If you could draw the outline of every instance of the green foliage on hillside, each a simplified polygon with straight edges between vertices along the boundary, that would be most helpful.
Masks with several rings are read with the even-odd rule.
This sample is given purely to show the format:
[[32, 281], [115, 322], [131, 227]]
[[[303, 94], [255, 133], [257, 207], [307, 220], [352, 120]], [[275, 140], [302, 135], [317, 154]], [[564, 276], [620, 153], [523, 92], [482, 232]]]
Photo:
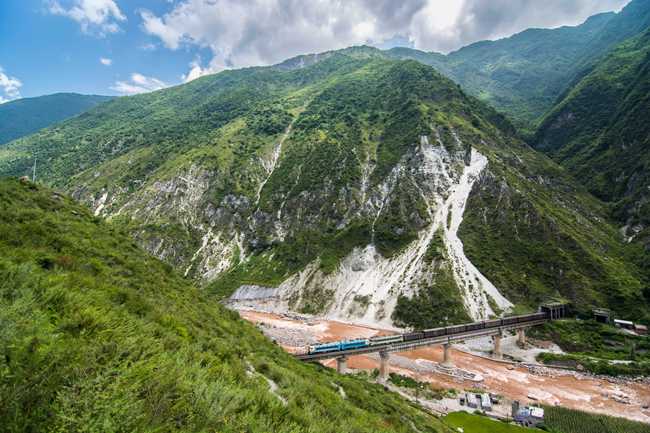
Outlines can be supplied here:
[[56, 123], [75, 116], [99, 104], [111, 99], [113, 97], [93, 95], [84, 95], [69, 93], [59, 93], [33, 98], [25, 98], [0, 104], [0, 145], [35, 132]]
[[[41, 163], [41, 178], [94, 205], [108, 197], [103, 210], [114, 217], [113, 223], [129, 231], [146, 249], [194, 277], [202, 259], [194, 260], [205, 240], [223, 247], [208, 258], [234, 257], [208, 285], [209, 292], [226, 297], [242, 284], [276, 286], [317, 259], [324, 274], [332, 273], [352, 249], [374, 243], [380, 254], [388, 258], [402, 251], [430, 221], [428, 205], [417, 185], [417, 148], [422, 134], [435, 144], [437, 137], [453, 159], [447, 168], [458, 174], [472, 146], [488, 157], [489, 164], [470, 197], [460, 233], [470, 260], [510, 299], [523, 308], [536, 308], [539, 302], [558, 296], [577, 303], [582, 310], [601, 304], [641, 319], [649, 309], [641, 296], [643, 284], [600, 204], [579, 188], [554, 163], [524, 145], [507, 119], [431, 68], [416, 61], [386, 59], [386, 53], [366, 46], [327, 53], [295, 69], [293, 60], [275, 67], [226, 71], [179, 86], [147, 94], [116, 99], [65, 122], [0, 148], [0, 175], [28, 174], [35, 153]], [[443, 272], [412, 299], [402, 297], [397, 314], [405, 324], [420, 327], [442, 321], [464, 321], [459, 293], [449, 272]], [[322, 290], [297, 308], [316, 313], [327, 304], [327, 290]], [[436, 261], [437, 247], [429, 248], [426, 265]], [[219, 240], [205, 236], [208, 231], [219, 234]], [[409, 176], [394, 175], [409, 170]]]
[[511, 116], [519, 126], [529, 130], [553, 104], [564, 91], [569, 83], [596, 59], [605, 53], [614, 45], [645, 30], [650, 24], [650, 6], [646, 0], [633, 0], [620, 12], [595, 15], [582, 24], [574, 27], [562, 27], [554, 29], [529, 29], [511, 37], [493, 41], [478, 42], [444, 56], [437, 53], [428, 53], [399, 47], [389, 51], [389, 55], [400, 58], [411, 58], [433, 66], [462, 85], [468, 92]]
[[[542, 362], [575, 367], [580, 364], [587, 370], [597, 374], [618, 375], [650, 375], [650, 341], [647, 337], [631, 335], [617, 328], [590, 320], [583, 321], [567, 320], [551, 322], [531, 330], [531, 337], [555, 341], [567, 355], [544, 353], [539, 358]], [[614, 363], [610, 361], [623, 361]]]
[[533, 338], [539, 338], [550, 339], [560, 346], [562, 350], [571, 353], [579, 353], [604, 359], [630, 359], [631, 344], [636, 345], [638, 358], [650, 357], [650, 341], [647, 337], [633, 335], [613, 326], [599, 323], [592, 320], [556, 320], [531, 330]]
[[642, 271], [629, 256], [634, 249], [623, 244], [618, 233], [607, 221], [606, 210], [582, 189], [576, 186], [569, 175], [547, 159], [524, 146], [518, 149], [503, 149], [490, 167], [491, 174], [482, 176], [470, 196], [460, 231], [468, 257], [512, 302], [536, 309], [540, 303], [557, 298], [571, 302], [579, 312], [588, 312], [595, 306], [607, 306], [625, 317], [648, 320], [649, 305], [643, 297], [644, 279]]
[[[650, 211], [647, 185], [650, 180], [650, 123], [648, 119], [650, 115], [650, 30], [622, 44], [615, 49], [578, 82], [546, 117], [535, 136], [535, 146], [550, 155], [564, 166], [596, 196], [611, 204], [613, 214], [622, 226], [628, 226], [626, 236], [631, 236], [645, 244], [650, 244]], [[644, 259], [638, 259], [650, 270], [650, 259], [647, 254]]]
[[[152, 258], [138, 248], [128, 236], [94, 216], [68, 198], [43, 187], [6, 179], [0, 182], [0, 417], [3, 431], [74, 431], [97, 432], [113, 431], [328, 432], [448, 432], [437, 419], [417, 409], [381, 387], [358, 378], [342, 376], [322, 367], [295, 361], [279, 347], [269, 342], [260, 332], [176, 275], [170, 266]], [[274, 392], [270, 380], [278, 386]]]
[[399, 296], [392, 318], [396, 326], [409, 327], [416, 329], [427, 329], [457, 323], [462, 323], [471, 321], [464, 307], [463, 301], [448, 262], [443, 262], [433, 265], [436, 273], [429, 282], [418, 288], [417, 293], [410, 298], [403, 295]]
[[646, 361], [633, 361], [622, 363], [600, 359], [596, 359], [588, 356], [572, 354], [567, 355], [563, 354], [546, 353], [542, 353], [537, 356], [537, 360], [547, 364], [566, 368], [581, 369], [597, 375], [638, 377], [650, 375], [650, 362]]

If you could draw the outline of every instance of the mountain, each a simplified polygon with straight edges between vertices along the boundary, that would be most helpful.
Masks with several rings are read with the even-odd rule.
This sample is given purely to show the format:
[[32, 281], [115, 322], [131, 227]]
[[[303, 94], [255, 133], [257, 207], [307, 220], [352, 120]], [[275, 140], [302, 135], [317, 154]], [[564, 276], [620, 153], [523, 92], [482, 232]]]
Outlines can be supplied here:
[[0, 174], [18, 176], [28, 172], [34, 154], [41, 162], [40, 179], [69, 192], [117, 226], [125, 227], [146, 250], [202, 283], [210, 291], [236, 305], [256, 304], [260, 308], [297, 311], [382, 326], [425, 327], [529, 309], [550, 298], [570, 299], [584, 313], [594, 306], [607, 306], [629, 317], [644, 318], [648, 312], [639, 269], [627, 259], [628, 252], [615, 228], [608, 223], [606, 209], [551, 160], [524, 144], [506, 119], [430, 67], [415, 61], [387, 59], [383, 52], [365, 46], [292, 59], [277, 66], [226, 71], [162, 91], [116, 99], [74, 118], [0, 148]]
[[88, 95], [83, 95], [72, 93], [58, 93], [55, 94], [31, 98], [25, 98], [8, 102], [0, 105], [0, 145], [35, 132], [50, 125], [75, 116], [99, 104], [113, 98], [108, 96]]
[[450, 432], [439, 420], [366, 379], [336, 374], [331, 369], [299, 362], [264, 337], [262, 333], [179, 276], [171, 267], [149, 256], [133, 243], [132, 239], [65, 196], [42, 186], [0, 179], [0, 338], [0, 416], [3, 432], [43, 431], [178, 432], [214, 431], [225, 432]]
[[580, 25], [572, 27], [567, 26], [554, 29], [529, 29], [510, 37], [494, 41], [481, 41], [462, 48], [445, 56], [438, 53], [430, 53], [404, 48], [396, 48], [389, 51], [388, 55], [398, 58], [411, 58], [433, 66], [441, 72], [460, 84], [471, 94], [489, 103], [515, 120], [517, 124], [529, 130], [552, 106], [568, 85], [597, 59], [618, 43], [643, 31], [650, 26], [650, 0], [633, 0], [618, 13], [606, 13], [593, 16]]
[[574, 85], [545, 117], [534, 139], [534, 145], [551, 156], [563, 165], [596, 196], [612, 204], [614, 213], [629, 240], [636, 239], [650, 246], [650, 233], [648, 229], [650, 222], [650, 195], [647, 190], [650, 179], [650, 45], [650, 29], [643, 34], [624, 42], [598, 63]]

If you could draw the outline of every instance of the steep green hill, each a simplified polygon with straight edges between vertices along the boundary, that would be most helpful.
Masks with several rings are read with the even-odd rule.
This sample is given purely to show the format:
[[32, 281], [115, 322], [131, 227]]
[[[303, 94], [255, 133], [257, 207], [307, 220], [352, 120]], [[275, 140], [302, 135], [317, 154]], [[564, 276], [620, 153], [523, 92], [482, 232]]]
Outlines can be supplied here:
[[243, 301], [265, 297], [276, 308], [389, 325], [428, 326], [496, 315], [511, 307], [531, 309], [551, 297], [570, 299], [583, 311], [597, 305], [608, 306], [628, 316], [642, 318], [648, 312], [638, 269], [626, 259], [626, 249], [614, 228], [608, 224], [605, 210], [558, 166], [520, 141], [507, 120], [428, 66], [414, 61], [389, 60], [378, 50], [362, 47], [293, 59], [278, 66], [227, 71], [162, 91], [111, 101], [63, 123], [0, 148], [0, 174], [21, 175], [29, 171], [34, 153], [41, 162], [41, 178], [67, 191], [130, 232], [146, 250], [202, 282], [214, 293]]
[[650, 197], [647, 186], [650, 180], [650, 68], [650, 31], [629, 40], [619, 46], [599, 63], [581, 80], [577, 83], [544, 119], [535, 137], [535, 146], [550, 155], [567, 168], [593, 193], [605, 201], [612, 203], [615, 216], [626, 229], [626, 235], [650, 245], [650, 238], [647, 229], [650, 222]]
[[44, 187], [9, 179], [0, 181], [0, 418], [3, 432], [65, 431], [102, 432], [303, 432], [448, 432], [437, 419], [415, 408], [395, 394], [367, 381], [337, 374], [328, 369], [296, 361], [250, 325], [178, 276], [169, 266], [147, 255], [126, 236], [65, 196]]
[[35, 132], [50, 125], [75, 116], [101, 103], [113, 98], [108, 96], [88, 95], [83, 95], [71, 93], [58, 93], [55, 94], [31, 98], [25, 98], [5, 103], [0, 105], [0, 145]]
[[389, 50], [388, 55], [400, 58], [412, 58], [433, 66], [463, 86], [468, 92], [511, 116], [518, 125], [529, 128], [550, 108], [569, 83], [582, 74], [584, 69], [618, 43], [641, 32], [650, 26], [650, 3], [646, 0], [632, 0], [620, 13], [608, 13], [592, 16], [583, 24], [573, 27], [562, 27], [554, 29], [529, 29], [511, 37], [493, 41], [481, 41], [444, 56], [437, 53], [429, 53], [403, 48]]

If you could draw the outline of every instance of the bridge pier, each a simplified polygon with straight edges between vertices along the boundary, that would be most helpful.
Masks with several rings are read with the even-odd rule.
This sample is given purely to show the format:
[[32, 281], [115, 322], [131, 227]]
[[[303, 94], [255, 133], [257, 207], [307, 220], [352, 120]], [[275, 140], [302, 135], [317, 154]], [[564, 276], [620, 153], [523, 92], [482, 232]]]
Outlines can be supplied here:
[[383, 352], [379, 352], [380, 357], [379, 378], [382, 380], [387, 380], [389, 376], [389, 359], [390, 355], [389, 352], [381, 351]]
[[342, 374], [346, 374], [347, 372], [347, 356], [344, 356], [336, 358], [336, 368], [338, 373]]
[[521, 328], [517, 330], [517, 344], [520, 348], [524, 348], [526, 344], [526, 338], [525, 329]]
[[443, 360], [442, 365], [446, 367], [453, 367], [453, 363], [450, 348], [451, 350], [451, 343], [447, 343], [443, 344]]
[[493, 336], [494, 346], [493, 354], [494, 358], [498, 359], [502, 359], [501, 342], [502, 337], [501, 333], [500, 333]]

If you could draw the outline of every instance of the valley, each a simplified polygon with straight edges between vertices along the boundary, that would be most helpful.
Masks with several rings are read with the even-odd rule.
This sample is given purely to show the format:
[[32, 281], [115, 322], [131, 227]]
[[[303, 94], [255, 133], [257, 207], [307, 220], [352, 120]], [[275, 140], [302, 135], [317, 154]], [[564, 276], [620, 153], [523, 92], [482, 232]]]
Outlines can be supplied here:
[[[538, 403], [551, 406], [559, 406], [650, 423], [650, 384], [647, 379], [638, 381], [621, 379], [612, 380], [574, 371], [549, 368], [538, 364], [534, 357], [538, 353], [549, 350], [562, 353], [557, 346], [545, 344], [543, 349], [529, 343], [525, 349], [518, 348], [515, 335], [503, 339], [502, 348], [507, 361], [492, 360], [490, 353], [492, 343], [486, 339], [467, 340], [464, 344], [453, 345], [452, 354], [454, 369], [442, 369], [442, 346], [435, 346], [391, 355], [390, 372], [408, 376], [418, 381], [429, 383], [434, 389], [454, 389], [458, 391], [480, 389], [499, 395], [506, 399], [495, 411], [503, 417], [510, 415], [510, 401], [517, 400], [522, 404]], [[243, 309], [238, 311], [243, 318], [255, 324], [270, 338], [290, 353], [304, 350], [305, 346], [319, 342], [367, 338], [392, 332], [385, 329], [368, 327], [331, 320], [285, 314], [277, 314]], [[350, 373], [370, 373], [379, 367], [379, 355], [360, 355], [350, 357], [347, 364]], [[432, 404], [431, 409], [442, 414], [457, 410], [467, 410], [454, 398], [424, 403], [425, 407]], [[322, 364], [335, 369], [335, 360], [326, 360]], [[519, 361], [514, 363], [507, 360]]]
[[[550, 433], [650, 433], [650, 63], [650, 0], [617, 0], [619, 9], [592, 0], [559, 6], [459, 0], [457, 12], [433, 1], [284, 2], [280, 1], [179, 0], [145, 8], [120, 0], [28, 1], [31, 13], [1, 3], [0, 11], [28, 17], [31, 26], [0, 28], [0, 46], [25, 43], [16, 29], [27, 29], [35, 43], [0, 59], [0, 428], [1, 432], [460, 433]], [[52, 84], [65, 93], [43, 94]], [[69, 28], [49, 22], [67, 19]]]

